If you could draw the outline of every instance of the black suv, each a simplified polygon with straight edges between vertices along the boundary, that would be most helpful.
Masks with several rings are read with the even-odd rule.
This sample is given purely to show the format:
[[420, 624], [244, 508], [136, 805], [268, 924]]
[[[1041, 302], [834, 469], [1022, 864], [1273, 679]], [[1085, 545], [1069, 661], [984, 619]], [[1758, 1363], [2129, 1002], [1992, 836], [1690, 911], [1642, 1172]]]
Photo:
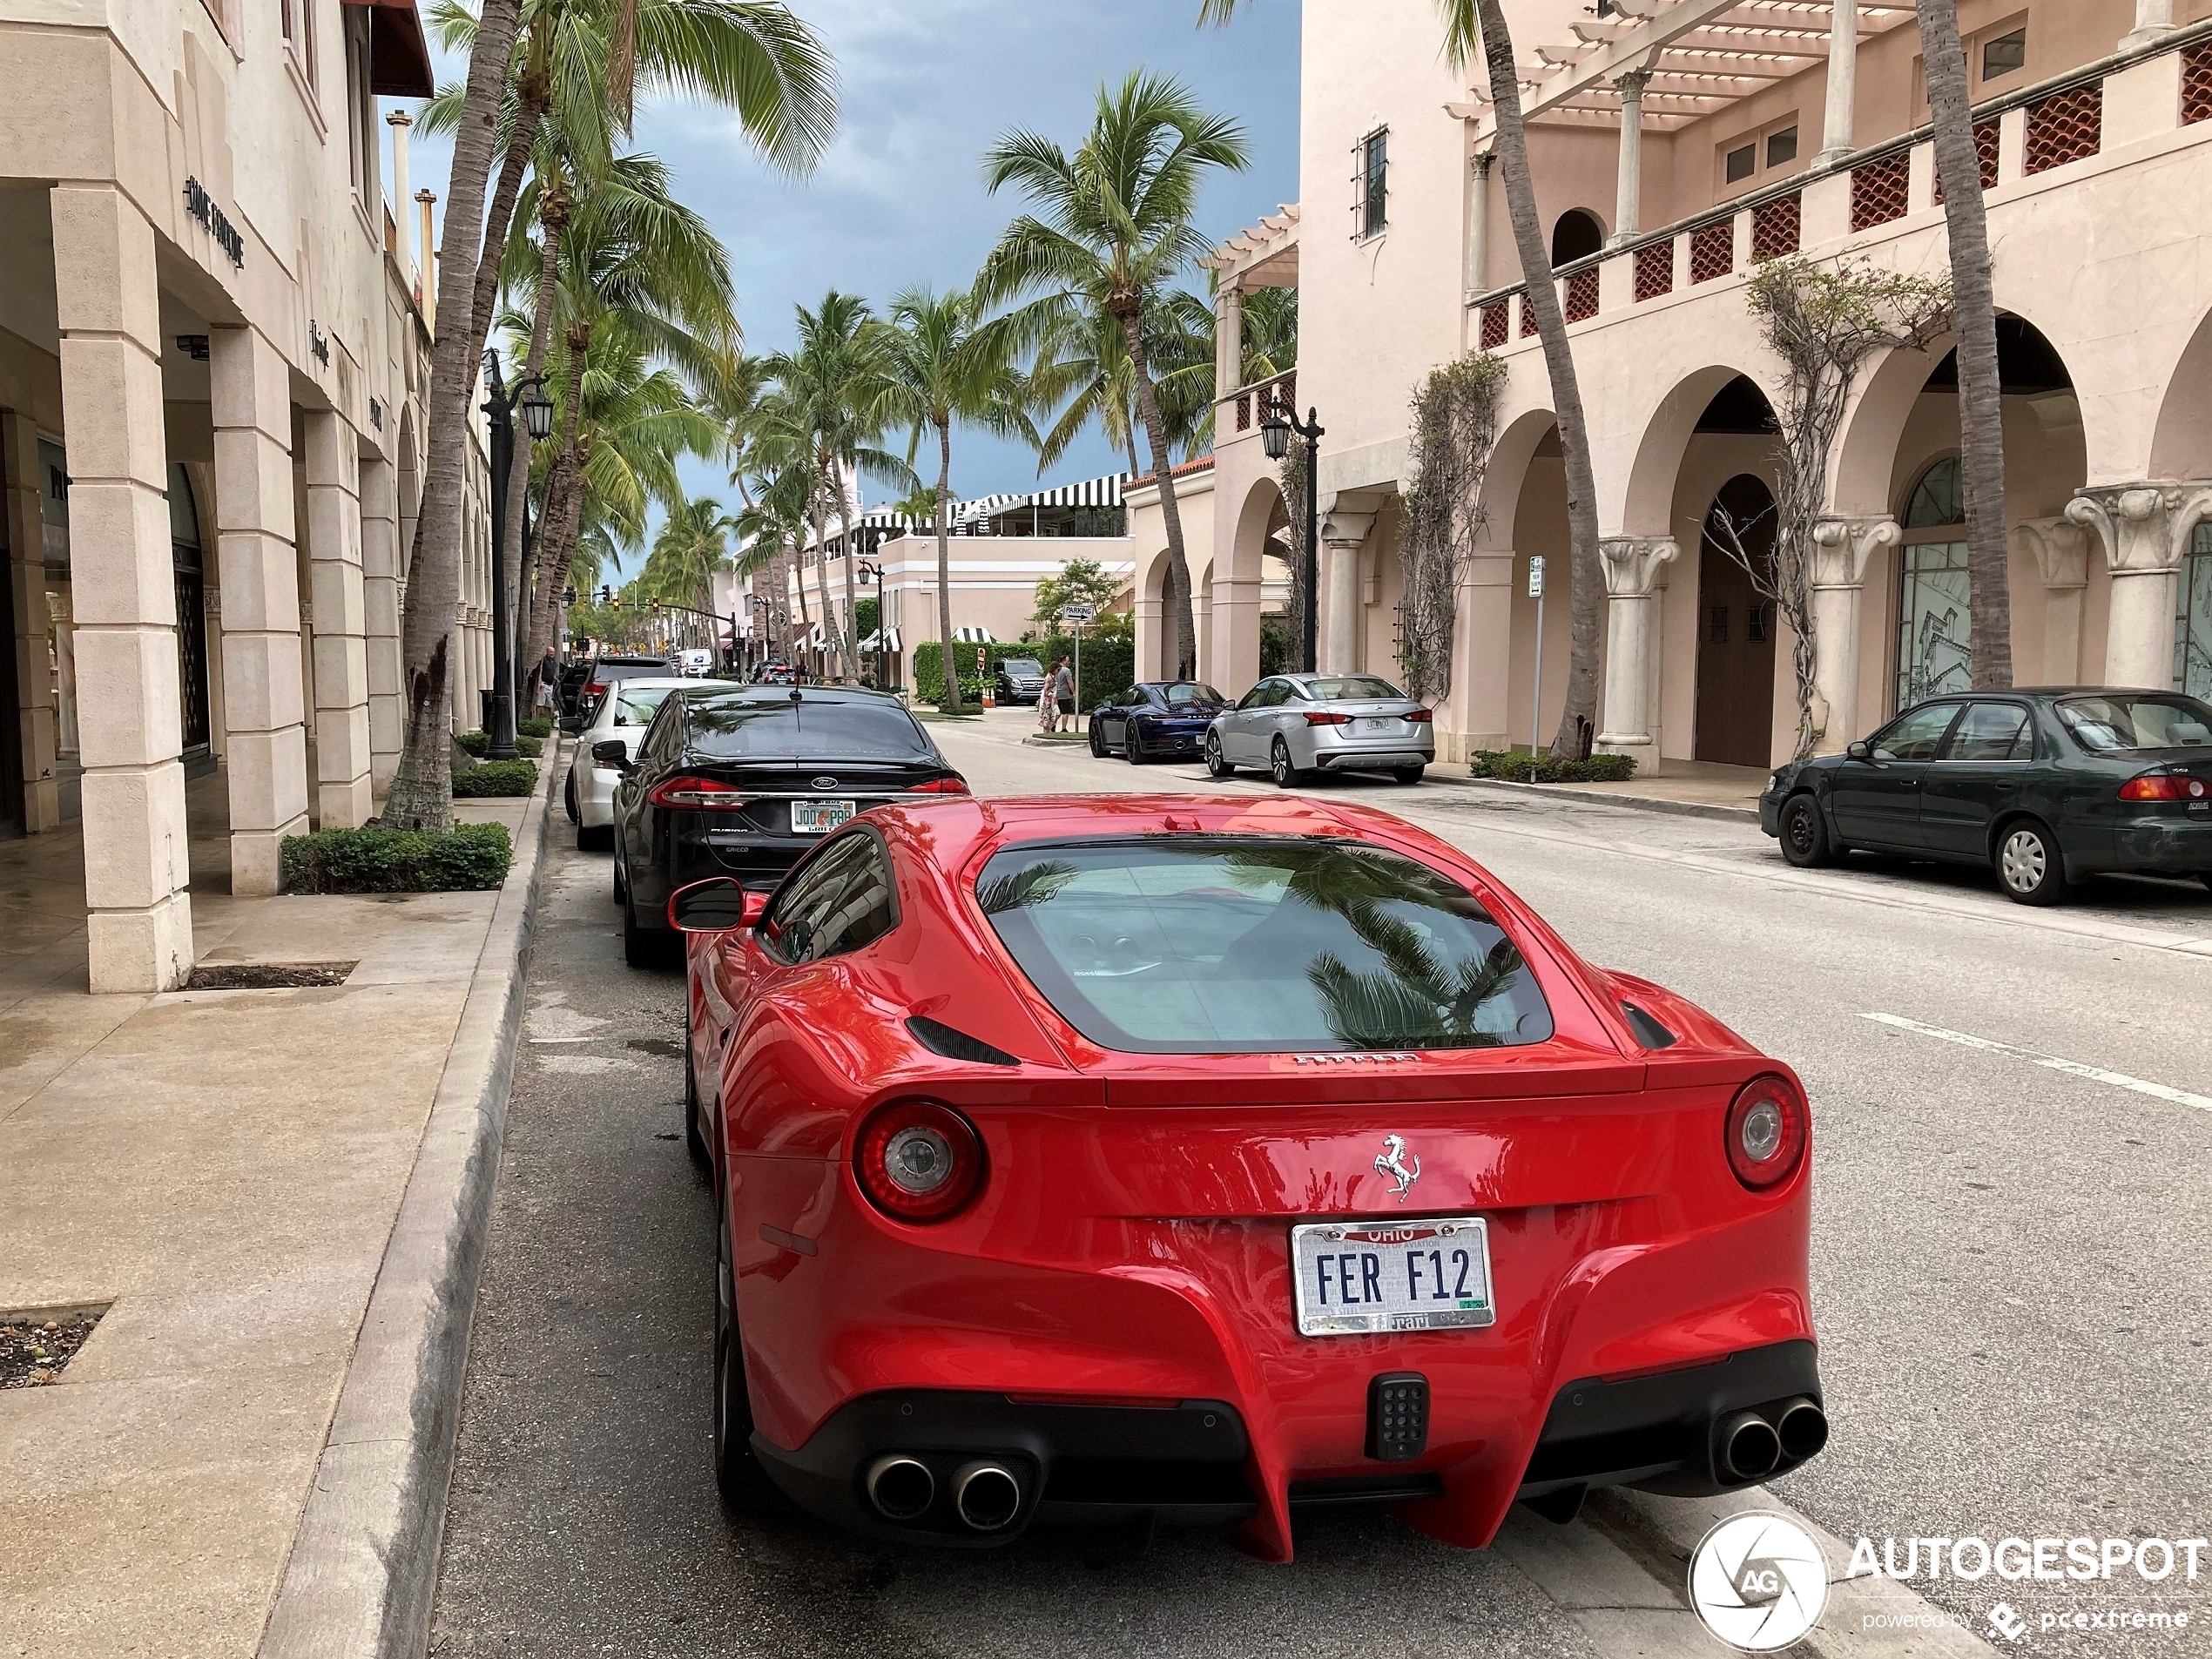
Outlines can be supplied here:
[[995, 697], [997, 703], [1035, 705], [1043, 692], [1046, 684], [1046, 671], [1041, 662], [1034, 658], [1009, 658], [1000, 660], [995, 672]]
[[595, 659], [576, 693], [573, 712], [563, 717], [563, 730], [578, 732], [589, 725], [613, 682], [632, 678], [670, 678], [680, 675], [680, 667], [665, 656], [604, 655]]

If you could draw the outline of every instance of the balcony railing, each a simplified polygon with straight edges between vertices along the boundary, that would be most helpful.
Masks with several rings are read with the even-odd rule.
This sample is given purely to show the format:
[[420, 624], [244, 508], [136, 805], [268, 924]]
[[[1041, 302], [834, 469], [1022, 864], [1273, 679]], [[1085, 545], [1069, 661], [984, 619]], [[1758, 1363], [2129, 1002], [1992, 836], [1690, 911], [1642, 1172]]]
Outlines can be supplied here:
[[1270, 400], [1278, 397], [1294, 412], [1296, 402], [1296, 371], [1292, 370], [1241, 388], [1221, 401], [1233, 408], [1233, 427], [1236, 433], [1245, 433], [1264, 423], [1268, 415]]

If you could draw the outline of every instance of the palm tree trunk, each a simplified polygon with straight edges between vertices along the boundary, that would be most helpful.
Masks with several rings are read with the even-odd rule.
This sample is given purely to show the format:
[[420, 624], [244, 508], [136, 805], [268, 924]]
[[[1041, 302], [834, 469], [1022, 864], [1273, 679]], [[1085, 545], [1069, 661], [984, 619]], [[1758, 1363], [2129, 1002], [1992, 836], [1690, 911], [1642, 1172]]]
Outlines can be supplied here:
[[2000, 378], [1986, 218], [1955, 0], [1917, 0], [1933, 131], [1933, 150], [1944, 198], [1958, 334], [1959, 397], [1970, 580], [1971, 671], [1975, 688], [2006, 688], [2013, 684]]
[[550, 98], [550, 84], [541, 71], [527, 71], [518, 81], [518, 110], [486, 215], [482, 245], [485, 253], [475, 268], [472, 293], [470, 357], [473, 361], [484, 348], [497, 297], [501, 260], [520, 190], [528, 172], [530, 156]]
[[1164, 428], [1140, 335], [1141, 307], [1130, 309], [1119, 318], [1132, 365], [1135, 392], [1152, 457], [1170, 552], [1169, 584], [1176, 678], [1194, 678], [1197, 673], [1195, 630], [1190, 578]]
[[485, 188], [519, 17], [519, 0], [484, 0], [471, 56], [462, 115], [455, 135], [439, 259], [442, 272], [427, 422], [428, 456], [402, 630], [405, 737], [381, 817], [387, 824], [443, 832], [453, 826], [450, 763], [455, 638], [460, 599], [461, 523], [465, 469], [469, 462], [469, 402], [475, 378], [471, 329]]
[[1477, 0], [1482, 45], [1495, 113], [1496, 144], [1510, 219], [1526, 286], [1526, 302], [1534, 312], [1548, 373], [1565, 464], [1570, 549], [1570, 650], [1568, 694], [1550, 752], [1558, 757], [1578, 752], [1584, 726], [1595, 719], [1598, 687], [1598, 664], [1604, 593], [1593, 473], [1585, 412], [1533, 190], [1512, 41], [1500, 0]]
[[962, 711], [961, 693], [954, 660], [949, 571], [948, 505], [951, 448], [949, 420], [938, 421], [941, 465], [935, 498], [935, 529], [938, 555], [938, 629], [941, 649], [941, 664], [945, 678], [947, 711], [956, 716]]
[[826, 677], [842, 678], [843, 652], [826, 579], [826, 498], [818, 489], [812, 517], [813, 537], [813, 554], [824, 640], [823, 658]]
[[843, 547], [845, 602], [841, 637], [846, 650], [846, 678], [858, 681], [861, 670], [858, 644], [856, 552], [852, 533], [852, 519], [848, 496], [841, 490], [840, 496], [840, 514]]

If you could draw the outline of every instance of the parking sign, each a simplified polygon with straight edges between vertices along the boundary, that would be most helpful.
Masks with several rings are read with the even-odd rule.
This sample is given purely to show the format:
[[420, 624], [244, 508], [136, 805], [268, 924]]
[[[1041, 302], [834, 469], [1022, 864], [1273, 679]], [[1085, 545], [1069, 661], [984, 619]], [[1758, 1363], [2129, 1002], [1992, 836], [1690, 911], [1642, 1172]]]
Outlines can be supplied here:
[[1541, 598], [1544, 593], [1545, 567], [1545, 555], [1531, 555], [1529, 563], [1527, 594], [1531, 598]]

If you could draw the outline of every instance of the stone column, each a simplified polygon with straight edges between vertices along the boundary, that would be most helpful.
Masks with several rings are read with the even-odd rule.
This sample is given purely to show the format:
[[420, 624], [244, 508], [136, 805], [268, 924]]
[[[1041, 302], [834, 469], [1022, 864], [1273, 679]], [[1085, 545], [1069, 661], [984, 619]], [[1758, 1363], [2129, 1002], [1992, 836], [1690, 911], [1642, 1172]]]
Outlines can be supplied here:
[[404, 738], [404, 706], [401, 693], [401, 617], [399, 577], [400, 549], [395, 469], [390, 462], [373, 457], [361, 462], [362, 578], [368, 700], [371, 793], [381, 796], [390, 782]]
[[1242, 349], [1244, 294], [1234, 278], [1224, 278], [1216, 293], [1216, 398], [1227, 398], [1243, 385]]
[[2120, 50], [2129, 51], [2155, 42], [2174, 29], [2173, 0], [2136, 0], [2134, 26], [2120, 42]]
[[2087, 578], [2089, 533], [2087, 526], [2062, 516], [2027, 520], [2013, 528], [2013, 536], [2033, 556], [2047, 590], [2044, 646], [2040, 664], [2031, 683], [2069, 685], [2080, 682], [2082, 612]]
[[2168, 481], [2150, 481], [2084, 489], [2068, 503], [2065, 516], [2073, 523], [2098, 530], [2111, 574], [2107, 653], [2102, 683], [2115, 686], [2163, 689], [2171, 687], [2176, 599], [2175, 577], [2195, 523], [2212, 510], [2212, 484]]
[[1360, 614], [1359, 553], [1372, 525], [1380, 502], [1352, 504], [1343, 496], [1323, 515], [1320, 535], [1318, 671], [1339, 674], [1357, 671]]
[[224, 617], [222, 661], [233, 893], [240, 895], [273, 894], [280, 889], [280, 840], [308, 829], [300, 604], [296, 565], [288, 368], [270, 341], [250, 327], [211, 330], [211, 409], [216, 455], [218, 553]]
[[1865, 572], [1874, 553], [1898, 546], [1903, 532], [1895, 520], [1885, 516], [1823, 517], [1813, 528], [1810, 598], [1815, 650], [1815, 722], [1821, 733], [1815, 745], [1817, 753], [1838, 753], [1860, 735], [1858, 691], [1860, 678], [1859, 646]]
[[325, 828], [360, 826], [372, 814], [370, 722], [361, 516], [357, 435], [335, 410], [310, 410], [304, 417], [312, 607], [315, 621], [313, 651], [319, 822]]
[[1490, 152], [1481, 152], [1470, 158], [1469, 200], [1465, 287], [1468, 299], [1487, 291], [1487, 281], [1490, 177], [1495, 158]]
[[1855, 149], [1854, 124], [1858, 22], [1856, 0], [1835, 0], [1831, 12], [1822, 147], [1811, 164], [1817, 167], [1831, 165]]
[[1476, 750], [1507, 747], [1510, 689], [1511, 624], [1514, 556], [1510, 549], [1480, 548], [1467, 562], [1458, 591], [1451, 692], [1448, 697], [1449, 731], [1438, 732], [1440, 763], [1458, 765]]
[[1622, 125], [1618, 146], [1615, 224], [1611, 243], [1616, 246], [1635, 239], [1640, 233], [1643, 93], [1652, 72], [1649, 68], [1628, 71], [1615, 77], [1613, 83], [1622, 100]]
[[84, 880], [89, 908], [89, 988], [95, 992], [160, 992], [181, 987], [193, 965], [173, 570], [165, 491], [167, 462], [160, 357], [159, 296], [153, 229], [130, 199], [111, 185], [67, 186], [51, 191], [63, 408], [69, 447], [74, 644], [78, 668]]
[[12, 411], [0, 413], [0, 475], [5, 485], [6, 540], [10, 551], [3, 573], [12, 601], [17, 702], [19, 718], [24, 831], [32, 833], [52, 830], [61, 822], [57, 765], [58, 730], [51, 678], [47, 670], [47, 604], [44, 577], [44, 519], [40, 502], [44, 477], [38, 455], [37, 421]]
[[1608, 596], [1608, 635], [1601, 727], [1595, 744], [1606, 752], [1634, 755], [1643, 771], [1656, 771], [1650, 694], [1656, 581], [1663, 567], [1679, 556], [1678, 543], [1661, 536], [1610, 537], [1601, 541], [1602, 564]]

